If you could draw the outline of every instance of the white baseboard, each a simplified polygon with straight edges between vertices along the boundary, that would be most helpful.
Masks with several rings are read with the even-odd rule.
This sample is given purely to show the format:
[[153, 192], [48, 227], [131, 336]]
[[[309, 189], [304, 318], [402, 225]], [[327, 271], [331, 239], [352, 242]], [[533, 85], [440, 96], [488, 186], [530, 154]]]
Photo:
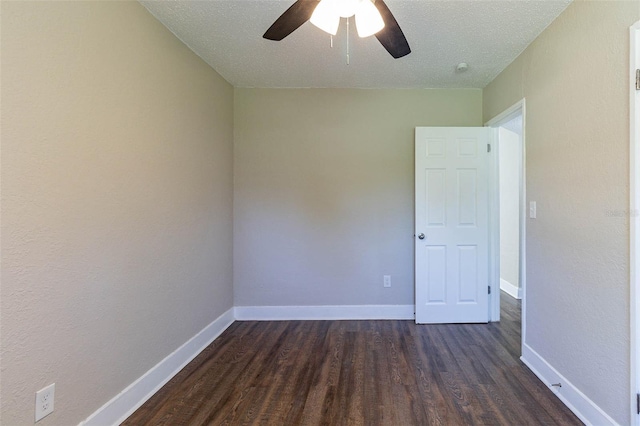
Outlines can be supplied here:
[[[600, 426], [611, 425], [617, 425], [617, 423], [599, 407], [563, 376], [533, 349], [525, 343], [523, 346], [521, 359], [542, 382], [546, 384], [559, 399], [583, 422], [587, 425], [596, 425]], [[550, 386], [556, 383], [560, 383], [562, 387]]]
[[414, 309], [414, 305], [333, 305], [329, 306], [235, 306], [235, 318], [238, 320], [256, 320], [260, 321], [275, 320], [373, 320], [380, 319], [411, 320], [415, 318]]
[[512, 284], [504, 279], [500, 278], [500, 289], [516, 299], [522, 299], [522, 288], [517, 287]]
[[79, 426], [90, 426], [119, 425], [154, 394], [213, 341], [234, 322], [234, 314], [232, 307], [189, 340], [161, 361], [82, 422]]

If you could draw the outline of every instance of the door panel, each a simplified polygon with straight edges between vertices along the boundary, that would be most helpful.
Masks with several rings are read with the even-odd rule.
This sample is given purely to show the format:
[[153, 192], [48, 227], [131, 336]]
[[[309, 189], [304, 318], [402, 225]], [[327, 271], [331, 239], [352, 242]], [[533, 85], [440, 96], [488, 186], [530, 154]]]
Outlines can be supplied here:
[[430, 283], [429, 288], [428, 286], [427, 302], [431, 304], [446, 303], [446, 271], [445, 267], [446, 263], [446, 246], [428, 246], [426, 249], [426, 258], [427, 276]]
[[416, 248], [416, 323], [445, 323], [488, 322], [488, 307], [488, 161], [487, 146], [491, 137], [491, 128], [428, 128], [416, 128]]
[[427, 188], [426, 195], [428, 197], [427, 202], [427, 222], [430, 227], [445, 227], [446, 197], [446, 169], [430, 169], [426, 171], [426, 184]]
[[477, 227], [477, 203], [476, 196], [478, 188], [477, 187], [477, 171], [474, 169], [458, 169], [456, 183], [457, 189], [458, 225], [460, 227]]
[[458, 263], [457, 268], [459, 289], [457, 303], [477, 303], [478, 299], [478, 270], [477, 266], [478, 258], [478, 253], [477, 246], [473, 245], [474, 246], [458, 246]]

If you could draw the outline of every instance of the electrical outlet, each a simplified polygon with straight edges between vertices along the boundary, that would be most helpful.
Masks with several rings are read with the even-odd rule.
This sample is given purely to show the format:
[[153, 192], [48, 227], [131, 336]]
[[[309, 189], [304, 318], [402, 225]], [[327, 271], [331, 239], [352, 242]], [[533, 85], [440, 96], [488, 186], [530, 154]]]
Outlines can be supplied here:
[[386, 287], [391, 287], [391, 276], [389, 275], [384, 275], [383, 278], [383, 286]]
[[36, 392], [35, 411], [35, 422], [37, 422], [54, 411], [54, 401], [55, 383], [54, 383]]

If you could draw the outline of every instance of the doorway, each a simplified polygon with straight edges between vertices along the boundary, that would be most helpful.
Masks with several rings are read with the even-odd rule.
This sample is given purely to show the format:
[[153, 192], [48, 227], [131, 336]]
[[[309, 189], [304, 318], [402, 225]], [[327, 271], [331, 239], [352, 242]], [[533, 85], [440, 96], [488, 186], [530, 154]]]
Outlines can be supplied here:
[[415, 312], [417, 323], [486, 323], [489, 318], [488, 266], [489, 262], [489, 148], [494, 131], [485, 127], [416, 127], [415, 140], [415, 295], [416, 299]]
[[522, 299], [522, 289], [520, 285], [520, 217], [522, 166], [521, 162], [522, 116], [518, 115], [511, 120], [501, 125], [498, 130], [498, 150], [497, 155], [498, 159], [499, 203], [499, 229], [500, 239], [499, 244], [500, 258], [499, 275], [500, 289], [515, 299]]
[[[498, 139], [492, 159], [495, 178], [493, 181], [495, 185], [494, 193], [499, 195], [492, 201], [491, 237], [492, 287], [503, 291], [511, 297], [522, 300], [522, 342], [525, 342], [526, 294], [526, 247], [525, 243], [526, 209], [525, 134], [525, 99], [518, 102], [485, 124], [485, 126], [497, 129]], [[500, 301], [501, 291], [494, 291], [491, 298], [491, 321], [500, 321]]]

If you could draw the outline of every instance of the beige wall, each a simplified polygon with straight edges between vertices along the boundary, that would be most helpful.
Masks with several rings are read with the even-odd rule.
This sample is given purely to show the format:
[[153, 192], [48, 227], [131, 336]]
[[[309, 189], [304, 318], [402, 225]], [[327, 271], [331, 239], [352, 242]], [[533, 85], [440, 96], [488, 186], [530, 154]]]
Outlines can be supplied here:
[[[628, 95], [626, 89], [628, 26], [640, 18], [639, 2], [576, 2], [570, 7], [506, 70], [484, 90], [294, 90], [238, 89], [234, 90], [135, 2], [2, 2], [1, 217], [0, 333], [2, 424], [33, 424], [34, 391], [56, 382], [56, 411], [39, 424], [77, 424], [233, 305], [245, 306], [286, 305], [413, 304], [413, 128], [417, 126], [478, 126], [498, 113], [523, 97], [527, 97], [527, 199], [538, 201], [538, 219], [528, 221], [527, 343], [620, 423], [628, 423], [629, 380], [628, 219], [615, 214], [628, 208]], [[382, 274], [392, 274], [392, 289], [382, 288]]]
[[537, 219], [527, 221], [526, 342], [597, 405], [621, 424], [629, 424], [629, 335], [629, 219], [619, 212], [628, 211], [629, 189], [629, 94], [628, 90], [629, 26], [640, 18], [640, 1], [595, 2], [575, 1], [500, 75], [483, 91], [484, 119], [488, 120], [522, 98], [526, 98], [527, 199], [537, 201]]
[[[323, 305], [391, 305], [414, 304], [413, 264], [414, 200], [414, 128], [418, 126], [481, 126], [481, 90], [357, 90], [307, 89], [235, 89], [234, 206], [234, 279], [235, 303], [239, 306]], [[392, 288], [383, 288], [383, 274], [392, 275]]]
[[1, 326], [2, 388], [1, 425], [33, 424], [35, 391], [55, 381], [55, 412], [38, 424], [76, 425], [232, 306], [232, 188], [233, 88], [135, 2], [2, 2], [1, 212], [2, 216]]

